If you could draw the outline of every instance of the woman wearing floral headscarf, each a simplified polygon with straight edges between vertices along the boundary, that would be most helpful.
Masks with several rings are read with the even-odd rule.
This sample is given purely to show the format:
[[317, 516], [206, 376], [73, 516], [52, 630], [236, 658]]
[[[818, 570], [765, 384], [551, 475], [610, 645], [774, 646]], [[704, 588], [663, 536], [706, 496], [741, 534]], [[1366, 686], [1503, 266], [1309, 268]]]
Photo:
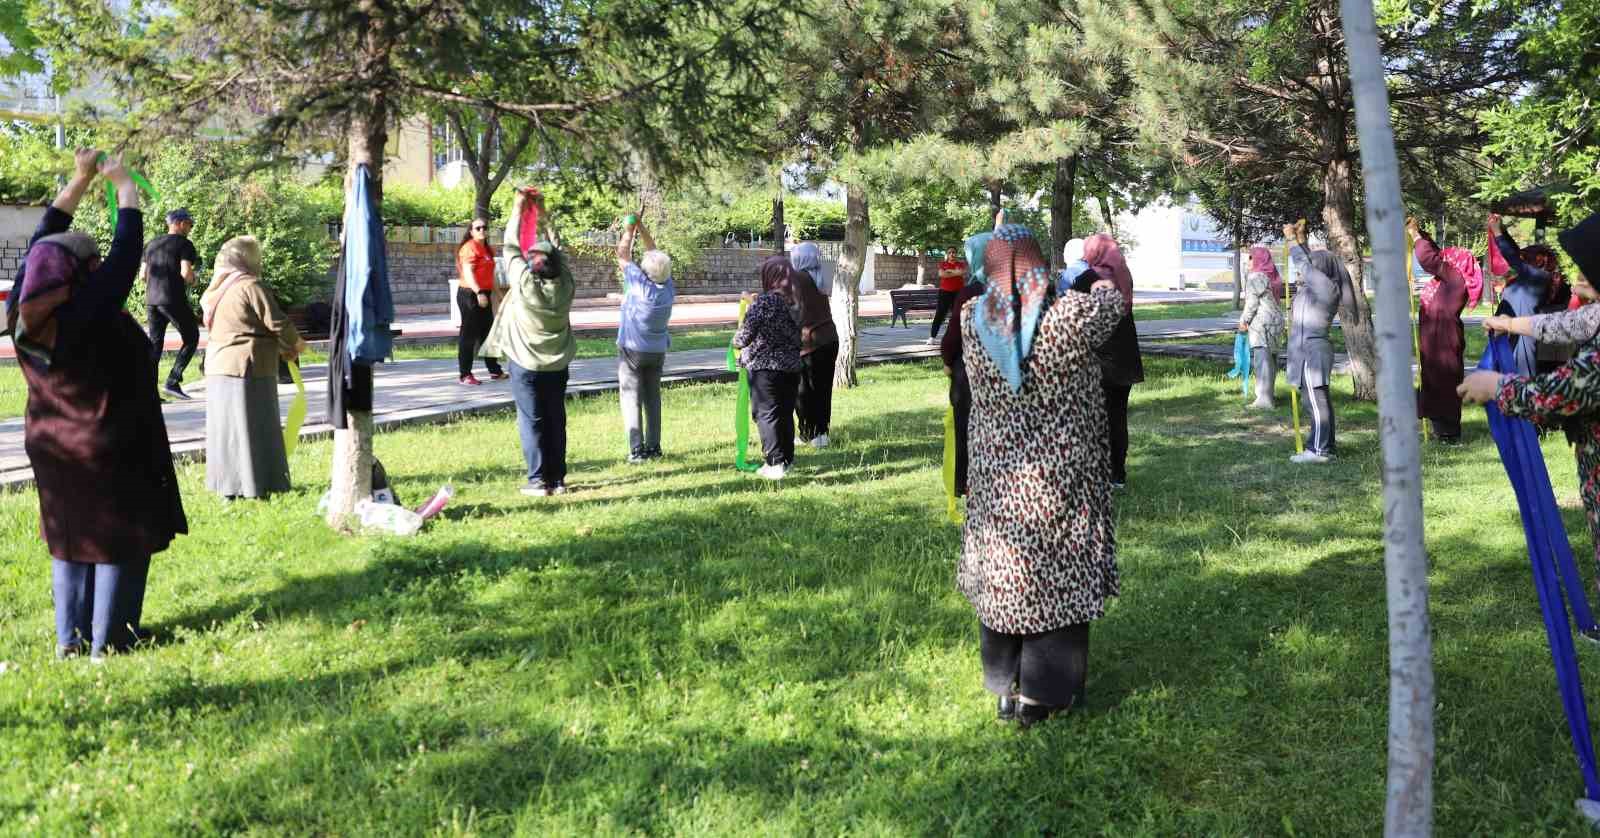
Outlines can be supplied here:
[[1285, 319], [1279, 302], [1282, 298], [1283, 284], [1269, 250], [1261, 245], [1250, 248], [1251, 266], [1246, 279], [1244, 307], [1237, 330], [1248, 333], [1256, 376], [1256, 400], [1248, 407], [1256, 409], [1274, 409], [1275, 367], [1277, 345], [1283, 334]]
[[1103, 374], [1102, 383], [1106, 408], [1111, 459], [1111, 479], [1114, 488], [1121, 489], [1127, 482], [1126, 462], [1128, 447], [1127, 411], [1132, 386], [1144, 380], [1142, 360], [1133, 313], [1133, 285], [1130, 271], [1116, 241], [1107, 234], [1095, 234], [1085, 241], [1083, 258], [1098, 277], [1112, 282], [1123, 297], [1122, 315], [1110, 337], [1097, 348]]
[[1090, 622], [1103, 615], [1105, 599], [1118, 593], [1109, 455], [1101, 365], [1095, 349], [1111, 336], [1124, 312], [1125, 300], [1110, 280], [1095, 281], [1088, 293], [1059, 293], [1036, 241], [1025, 226], [1000, 225], [984, 250], [988, 290], [965, 305], [962, 313], [963, 357], [973, 396], [967, 516], [956, 584], [977, 612], [985, 687], [998, 696], [999, 717], [1031, 724], [1083, 701]]
[[75, 210], [94, 179], [100, 152], [87, 148], [76, 153], [76, 174], [44, 214], [8, 298], [6, 329], [12, 336], [28, 391], [24, 439], [39, 496], [41, 530], [51, 555], [58, 657], [86, 652], [98, 663], [108, 651], [127, 649], [144, 637], [140, 624], [150, 558], [187, 529], [156, 386], [156, 368], [145, 333], [123, 308], [139, 269], [143, 228], [137, 189], [117, 157], [98, 164], [100, 174], [116, 185], [118, 209], [112, 247], [102, 260], [93, 238], [68, 231]]

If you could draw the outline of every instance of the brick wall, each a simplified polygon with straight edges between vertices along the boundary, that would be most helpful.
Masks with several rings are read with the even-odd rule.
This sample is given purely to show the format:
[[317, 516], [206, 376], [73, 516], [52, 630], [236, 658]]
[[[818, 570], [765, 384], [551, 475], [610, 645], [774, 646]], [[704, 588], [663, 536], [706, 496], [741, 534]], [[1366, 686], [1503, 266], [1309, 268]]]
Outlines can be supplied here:
[[21, 265], [27, 249], [27, 238], [0, 240], [0, 286], [9, 291], [10, 287], [10, 282]]

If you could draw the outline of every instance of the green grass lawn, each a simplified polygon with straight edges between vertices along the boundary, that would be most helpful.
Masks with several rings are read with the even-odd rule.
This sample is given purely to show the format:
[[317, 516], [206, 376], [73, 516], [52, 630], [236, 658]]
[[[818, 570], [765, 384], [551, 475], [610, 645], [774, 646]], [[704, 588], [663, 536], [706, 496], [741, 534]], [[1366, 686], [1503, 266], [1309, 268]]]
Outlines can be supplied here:
[[[1464, 343], [1463, 360], [1469, 366], [1475, 366], [1485, 350], [1487, 343], [1487, 334], [1481, 325], [1468, 324], [1464, 328]], [[1185, 338], [1165, 338], [1145, 342], [1160, 345], [1166, 344], [1187, 345], [1210, 345], [1230, 347], [1235, 343], [1233, 333], [1226, 333]], [[1330, 337], [1335, 352], [1345, 352], [1345, 344], [1342, 329], [1335, 327], [1331, 330]]]
[[[1292, 467], [1286, 413], [1251, 414], [1214, 364], [1152, 358], [1132, 401], [1131, 487], [1116, 500], [1123, 592], [1093, 631], [1087, 709], [1023, 734], [998, 724], [980, 683], [974, 615], [952, 584], [960, 533], [944, 521], [938, 464], [945, 379], [931, 364], [866, 368], [861, 388], [838, 395], [833, 449], [802, 452], [794, 478], [776, 486], [731, 470], [730, 384], [668, 389], [665, 461], [628, 468], [614, 397], [571, 402], [571, 495], [523, 499], [516, 430], [508, 414], [381, 434], [376, 447], [403, 498], [414, 506], [449, 479], [459, 492], [445, 516], [412, 540], [336, 538], [313, 515], [327, 477], [328, 443], [301, 445], [291, 463], [301, 489], [266, 502], [224, 503], [203, 491], [203, 465], [179, 471], [193, 532], [155, 560], [145, 616], [163, 641], [95, 668], [81, 660], [55, 664], [48, 573], [31, 492], [0, 495], [0, 832], [24, 834], [746, 834], [1363, 835], [1382, 829], [1387, 665], [1376, 412], [1337, 393], [1341, 457], [1327, 467]], [[1582, 784], [1569, 747], [1515, 506], [1480, 412], [1469, 413], [1465, 447], [1424, 451], [1438, 692], [1437, 834], [1589, 834], [1571, 810]], [[1577, 553], [1589, 556], [1570, 454], [1554, 435], [1544, 445]]]
[[1135, 319], [1141, 322], [1159, 320], [1207, 318], [1223, 316], [1232, 313], [1236, 314], [1239, 310], [1229, 302], [1197, 302], [1195, 303], [1169, 303], [1135, 304], [1134, 311]]

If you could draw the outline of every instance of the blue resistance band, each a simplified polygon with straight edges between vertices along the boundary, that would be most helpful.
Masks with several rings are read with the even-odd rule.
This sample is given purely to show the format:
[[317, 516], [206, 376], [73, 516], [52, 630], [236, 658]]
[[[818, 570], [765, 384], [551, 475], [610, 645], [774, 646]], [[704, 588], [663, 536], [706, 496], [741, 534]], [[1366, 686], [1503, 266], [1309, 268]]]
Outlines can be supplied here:
[[[1594, 624], [1555, 500], [1536, 432], [1529, 422], [1504, 416], [1493, 402], [1486, 405], [1491, 432], [1516, 494], [1529, 549], [1529, 557], [1563, 705], [1574, 748], [1583, 775], [1587, 799], [1600, 802], [1600, 780], [1597, 776], [1596, 758], [1571, 629], [1563, 602], [1561, 578], [1565, 579], [1567, 601], [1580, 627], [1593, 629]], [[1515, 371], [1512, 352], [1506, 337], [1492, 337], [1478, 368], [1503, 373]]]

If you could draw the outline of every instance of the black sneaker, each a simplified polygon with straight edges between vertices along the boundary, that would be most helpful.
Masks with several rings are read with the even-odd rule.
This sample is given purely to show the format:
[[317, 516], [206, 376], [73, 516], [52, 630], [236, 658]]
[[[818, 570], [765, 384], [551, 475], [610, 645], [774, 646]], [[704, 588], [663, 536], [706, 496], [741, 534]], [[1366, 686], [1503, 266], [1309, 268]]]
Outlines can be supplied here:
[[645, 463], [649, 459], [645, 452], [641, 450], [632, 452], [627, 458], [627, 463], [631, 465], [640, 465]]
[[661, 459], [664, 455], [662, 449], [658, 447], [653, 447], [645, 450], [643, 456], [647, 459]]
[[167, 396], [174, 399], [182, 401], [189, 401], [193, 398], [185, 393], [178, 383], [169, 382], [163, 388], [162, 392]]

